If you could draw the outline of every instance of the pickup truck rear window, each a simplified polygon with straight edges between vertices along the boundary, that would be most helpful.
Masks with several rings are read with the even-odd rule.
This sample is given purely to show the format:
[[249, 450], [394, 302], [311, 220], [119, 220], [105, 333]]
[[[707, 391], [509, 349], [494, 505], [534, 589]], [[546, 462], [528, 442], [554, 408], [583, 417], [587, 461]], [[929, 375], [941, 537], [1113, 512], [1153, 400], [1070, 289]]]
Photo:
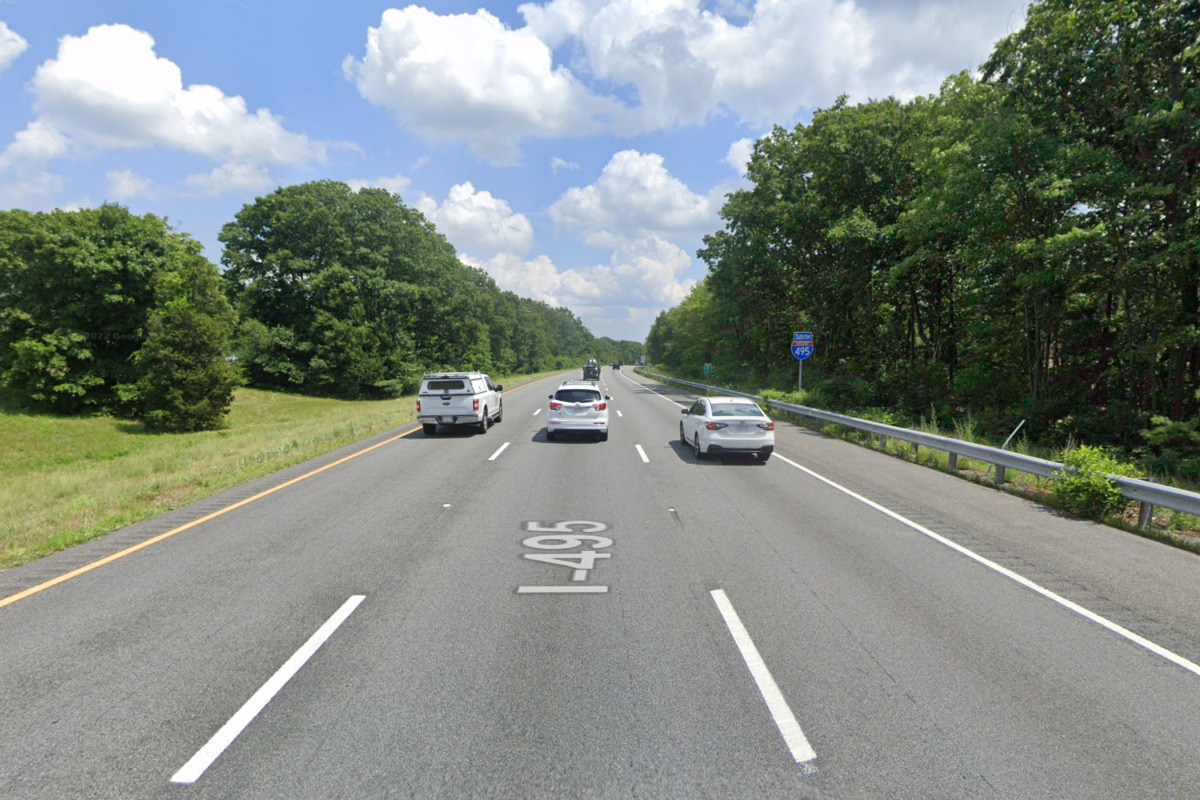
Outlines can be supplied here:
[[461, 390], [465, 388], [465, 384], [463, 380], [429, 380], [426, 385], [426, 391], [440, 391]]

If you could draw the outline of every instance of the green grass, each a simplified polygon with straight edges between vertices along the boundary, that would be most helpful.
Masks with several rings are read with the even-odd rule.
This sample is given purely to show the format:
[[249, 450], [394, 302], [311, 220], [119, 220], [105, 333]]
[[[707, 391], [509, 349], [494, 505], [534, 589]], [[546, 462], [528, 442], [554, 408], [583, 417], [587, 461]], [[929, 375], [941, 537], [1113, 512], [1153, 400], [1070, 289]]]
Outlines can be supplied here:
[[[382, 401], [344, 401], [240, 388], [224, 427], [217, 431], [182, 434], [148, 434], [139, 423], [104, 417], [66, 417], [22, 412], [0, 407], [0, 569], [15, 566], [135, 523], [416, 419], [414, 396]], [[509, 388], [539, 376], [510, 376], [496, 380]]]

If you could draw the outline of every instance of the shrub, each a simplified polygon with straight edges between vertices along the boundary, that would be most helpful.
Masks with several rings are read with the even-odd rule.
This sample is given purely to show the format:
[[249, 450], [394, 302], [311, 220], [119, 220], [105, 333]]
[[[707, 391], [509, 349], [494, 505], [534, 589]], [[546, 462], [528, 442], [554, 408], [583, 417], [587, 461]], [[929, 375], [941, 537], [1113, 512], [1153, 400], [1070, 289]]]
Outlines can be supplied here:
[[1099, 519], [1122, 510], [1128, 502], [1121, 494], [1119, 488], [1107, 476], [1112, 475], [1132, 477], [1137, 473], [1132, 466], [1119, 463], [1102, 448], [1085, 446], [1065, 451], [1062, 458], [1065, 469], [1058, 473], [1058, 478], [1052, 486], [1052, 496], [1061, 507], [1074, 514], [1088, 518]]

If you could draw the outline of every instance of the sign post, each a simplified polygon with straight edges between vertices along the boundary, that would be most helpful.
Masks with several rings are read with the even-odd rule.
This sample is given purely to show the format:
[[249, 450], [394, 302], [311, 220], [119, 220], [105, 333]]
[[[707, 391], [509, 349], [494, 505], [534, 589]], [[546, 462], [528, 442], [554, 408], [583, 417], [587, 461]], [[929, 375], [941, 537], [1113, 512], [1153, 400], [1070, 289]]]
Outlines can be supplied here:
[[794, 337], [790, 347], [792, 355], [799, 361], [798, 391], [802, 391], [802, 373], [803, 361], [811, 356], [815, 345], [812, 332], [794, 332]]

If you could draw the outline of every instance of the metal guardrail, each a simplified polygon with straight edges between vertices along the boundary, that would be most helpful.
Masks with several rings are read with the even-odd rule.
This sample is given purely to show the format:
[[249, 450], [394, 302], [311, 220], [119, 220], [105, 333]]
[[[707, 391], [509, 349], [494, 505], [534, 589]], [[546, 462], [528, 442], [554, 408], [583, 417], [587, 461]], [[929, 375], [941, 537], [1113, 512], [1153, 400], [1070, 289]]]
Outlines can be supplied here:
[[[693, 388], [749, 398], [772, 408], [801, 416], [837, 424], [874, 434], [886, 439], [891, 438], [911, 443], [915, 448], [921, 446], [949, 453], [949, 469], [957, 469], [957, 457], [962, 456], [993, 465], [996, 470], [996, 484], [1004, 484], [1006, 468], [1047, 478], [1057, 478], [1063, 472], [1072, 469], [1063, 464], [996, 448], [842, 415], [809, 407], [771, 400], [765, 401], [759, 396], [641, 371], [648, 377]], [[1155, 506], [1200, 516], [1200, 494], [1139, 479], [1108, 475], [1109, 479], [1118, 487], [1125, 498], [1142, 503], [1138, 526], [1146, 527]]]

